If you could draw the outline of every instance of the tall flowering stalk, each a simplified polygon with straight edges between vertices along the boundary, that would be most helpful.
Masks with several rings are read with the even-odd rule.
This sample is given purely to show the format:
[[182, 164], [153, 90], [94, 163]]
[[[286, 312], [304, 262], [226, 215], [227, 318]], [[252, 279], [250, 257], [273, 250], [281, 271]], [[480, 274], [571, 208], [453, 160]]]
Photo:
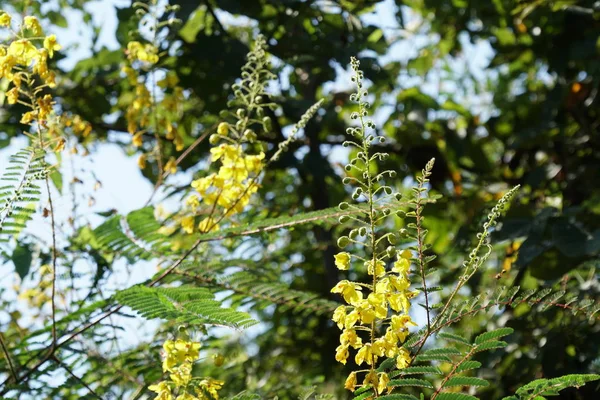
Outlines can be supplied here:
[[208, 377], [195, 377], [193, 373], [193, 364], [199, 357], [199, 353], [202, 343], [185, 340], [187, 339], [179, 338], [176, 340], [166, 340], [163, 345], [164, 354], [162, 368], [164, 373], [168, 374], [169, 379], [164, 380], [156, 384], [149, 386], [149, 390], [157, 394], [154, 400], [215, 400], [220, 398], [218, 392], [225, 383]]
[[10, 32], [8, 43], [0, 44], [0, 77], [9, 80], [10, 87], [5, 94], [8, 104], [19, 104], [29, 109], [21, 115], [20, 123], [33, 126], [38, 134], [29, 136], [43, 148], [50, 144], [54, 144], [56, 152], [62, 150], [65, 144], [65, 139], [61, 137], [47, 137], [42, 133], [52, 133], [57, 131], [46, 129], [54, 116], [54, 101], [48, 89], [56, 87], [56, 74], [48, 68], [48, 62], [61, 47], [53, 34], [45, 36], [39, 20], [33, 16], [25, 16], [18, 27], [14, 28], [12, 18], [8, 13], [0, 10], [0, 27]]
[[[367, 92], [363, 88], [363, 73], [359, 68], [359, 61], [353, 57], [350, 64], [353, 71], [352, 81], [356, 84], [357, 90], [350, 99], [358, 104], [358, 111], [352, 113], [351, 119], [358, 121], [358, 127], [347, 128], [347, 133], [356, 138], [343, 144], [356, 148], [357, 152], [345, 169], [351, 175], [343, 179], [344, 184], [356, 187], [351, 197], [361, 205], [340, 203], [341, 210], [353, 209], [359, 212], [353, 216], [345, 216], [340, 219], [341, 224], [351, 219], [359, 227], [351, 230], [347, 236], [342, 236], [338, 241], [338, 245], [343, 248], [348, 247], [352, 249], [335, 255], [335, 265], [342, 271], [363, 265], [371, 279], [368, 283], [341, 280], [331, 291], [340, 294], [346, 303], [335, 310], [333, 320], [342, 331], [339, 345], [336, 350], [336, 360], [346, 365], [351, 349], [357, 350], [353, 359], [360, 366], [365, 364], [367, 368], [351, 372], [344, 387], [352, 391], [363, 386], [372, 386], [377, 396], [385, 391], [390, 380], [386, 372], [377, 372], [378, 361], [381, 357], [396, 358], [397, 369], [405, 368], [411, 361], [410, 354], [402, 345], [409, 333], [408, 328], [416, 325], [409, 316], [410, 301], [417, 293], [410, 290], [410, 271], [412, 252], [407, 249], [400, 251], [394, 246], [397, 241], [397, 234], [386, 232], [384, 226], [392, 211], [387, 205], [395, 199], [399, 200], [401, 196], [383, 183], [383, 177], [395, 177], [395, 171], [377, 172], [376, 162], [387, 158], [387, 154], [373, 151], [372, 144], [385, 142], [385, 137], [376, 136], [374, 122], [368, 118]], [[366, 256], [358, 255], [359, 248], [364, 248]]]

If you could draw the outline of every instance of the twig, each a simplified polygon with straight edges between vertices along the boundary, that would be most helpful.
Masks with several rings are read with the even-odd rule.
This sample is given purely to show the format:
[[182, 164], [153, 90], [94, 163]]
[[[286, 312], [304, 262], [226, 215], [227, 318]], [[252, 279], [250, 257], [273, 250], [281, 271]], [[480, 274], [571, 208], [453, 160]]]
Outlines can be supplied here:
[[84, 382], [82, 378], [78, 377], [68, 366], [57, 358], [58, 357], [53, 356], [52, 359], [54, 361], [58, 364], [70, 375], [81, 384], [95, 397], [101, 400], [102, 400], [102, 397], [97, 394], [89, 385]]
[[5, 343], [3, 334], [0, 331], [0, 345], [5, 356], [6, 357], [10, 372], [15, 382], [17, 381], [17, 377], [16, 372], [11, 359], [10, 355], [6, 346]]

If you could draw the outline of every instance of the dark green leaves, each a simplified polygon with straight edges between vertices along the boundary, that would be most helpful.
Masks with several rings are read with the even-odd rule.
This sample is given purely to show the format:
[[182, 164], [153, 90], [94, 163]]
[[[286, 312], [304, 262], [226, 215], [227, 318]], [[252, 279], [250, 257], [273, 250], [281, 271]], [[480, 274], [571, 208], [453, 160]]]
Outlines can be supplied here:
[[11, 258], [15, 266], [15, 270], [22, 280], [29, 272], [32, 260], [31, 247], [27, 244], [18, 244], [14, 250]]

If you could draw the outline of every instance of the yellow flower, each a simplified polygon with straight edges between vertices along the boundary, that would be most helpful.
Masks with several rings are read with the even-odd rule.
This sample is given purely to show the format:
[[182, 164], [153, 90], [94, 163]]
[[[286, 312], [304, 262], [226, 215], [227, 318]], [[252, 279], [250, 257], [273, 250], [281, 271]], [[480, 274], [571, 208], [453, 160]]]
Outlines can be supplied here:
[[186, 205], [190, 207], [195, 208], [199, 207], [200, 204], [198, 196], [194, 195], [192, 195], [186, 199]]
[[264, 152], [260, 152], [258, 155], [254, 155], [246, 156], [245, 159], [245, 164], [248, 171], [259, 174], [258, 173], [263, 169], [263, 164], [262, 160], [266, 157], [265, 156]]
[[141, 61], [146, 62], [153, 64], [159, 61], [157, 53], [158, 49], [152, 45], [148, 44], [144, 45], [137, 41], [130, 41], [127, 46], [127, 51], [129, 59], [133, 61], [137, 59]]
[[361, 292], [362, 288], [358, 285], [351, 282], [347, 280], [342, 280], [330, 291], [333, 293], [341, 293], [347, 303], [354, 305], [358, 303], [363, 297]]
[[[205, 378], [199, 382], [199, 387], [210, 394], [214, 400], [218, 400], [219, 398], [218, 390], [220, 390], [225, 382], [217, 380], [210, 378]], [[197, 390], [197, 392], [200, 396], [201, 400], [205, 398], [204, 394], [200, 391]]]
[[39, 54], [36, 48], [29, 40], [24, 39], [13, 41], [9, 46], [7, 55], [14, 57], [15, 62], [22, 65], [29, 66], [31, 62], [38, 58]]
[[346, 316], [344, 325], [346, 329], [351, 328], [360, 320], [360, 315], [357, 309], [356, 309]]
[[351, 346], [356, 349], [362, 346], [362, 340], [356, 333], [355, 329], [345, 329], [340, 336], [340, 343], [343, 345], [347, 345]]
[[335, 264], [338, 269], [343, 270], [348, 270], [350, 266], [350, 262], [351, 258], [350, 254], [346, 252], [340, 252], [334, 256], [335, 258]]
[[360, 366], [363, 362], [366, 362], [367, 364], [372, 366], [374, 364], [376, 357], [374, 358], [372, 351], [371, 345], [372, 344], [368, 343], [361, 347], [355, 356], [355, 360], [356, 364]]
[[37, 100], [39, 112], [38, 118], [44, 120], [42, 119], [46, 119], [48, 115], [52, 112], [52, 104], [53, 106], [52, 98], [50, 94], [46, 94], [43, 98]]
[[170, 174], [175, 174], [177, 171], [177, 166], [176, 161], [174, 157], [170, 157], [164, 168], [166, 172], [167, 172]]
[[144, 169], [146, 166], [147, 158], [146, 154], [141, 154], [143, 155], [140, 155], [137, 162], [138, 166], [140, 169]]
[[409, 325], [413, 326], [417, 326], [417, 324], [416, 323], [412, 321], [411, 317], [408, 315], [395, 315], [391, 317], [390, 327], [394, 330], [399, 330], [404, 329]]
[[378, 383], [377, 373], [373, 370], [371, 370], [365, 377], [364, 382], [363, 380], [363, 385], [367, 385], [376, 386]]
[[31, 30], [34, 35], [39, 37], [42, 33], [42, 29], [38, 19], [36, 17], [32, 16], [26, 16], [24, 19], [24, 27], [27, 29]]
[[376, 315], [368, 300], [362, 300], [356, 304], [356, 310], [360, 317], [361, 322], [365, 324], [371, 324], [375, 319]]
[[351, 391], [354, 392], [355, 387], [357, 383], [357, 381], [356, 372], [351, 372], [351, 373], [348, 377], [345, 382], [345, 387], [346, 389]]
[[178, 338], [176, 341], [166, 340], [163, 346], [166, 356], [163, 362], [163, 371], [173, 372], [173, 367], [188, 362], [193, 362], [198, 358], [201, 345], [199, 342], [188, 342]]
[[8, 104], [15, 104], [17, 101], [19, 96], [19, 92], [17, 87], [15, 87], [5, 93], [7, 98]]
[[370, 293], [367, 299], [372, 308], [374, 312], [376, 317], [380, 319], [383, 319], [387, 317], [387, 310], [386, 295], [382, 294]]
[[148, 389], [158, 394], [155, 398], [155, 400], [172, 400], [172, 394], [171, 389], [167, 382], [166, 381], [162, 381], [157, 384], [148, 386]]
[[345, 365], [348, 357], [349, 356], [348, 345], [344, 345], [340, 344], [336, 349], [335, 360]]
[[211, 155], [211, 162], [214, 162], [222, 158], [226, 160], [234, 161], [238, 159], [241, 155], [242, 151], [240, 146], [237, 146], [225, 144], [221, 144], [220, 146], [214, 147], [210, 149]]
[[410, 267], [410, 262], [406, 258], [400, 257], [393, 265], [392, 271], [397, 273], [407, 275]]
[[134, 69], [128, 66], [124, 66], [121, 68], [121, 72], [123, 72], [126, 76], [128, 80], [131, 85], [135, 85], [137, 82], [137, 76]]
[[174, 369], [174, 372], [170, 374], [170, 379], [174, 382], [176, 386], [185, 386], [191, 381], [192, 375], [191, 377], [192, 366], [190, 362], [185, 362]]
[[367, 271], [369, 275], [374, 275], [377, 277], [381, 277], [386, 274], [385, 273], [385, 263], [381, 260], [376, 260], [375, 263], [375, 268], [373, 268], [373, 260], [370, 260], [364, 263], [367, 267]]
[[397, 369], [403, 369], [407, 367], [410, 363], [411, 362], [410, 353], [404, 348], [399, 348], [399, 353], [396, 359], [396, 365]]
[[400, 257], [406, 259], [406, 260], [410, 260], [412, 257], [412, 252], [410, 250], [406, 249], [400, 253]]
[[5, 12], [1, 11], [3, 12], [0, 12], [0, 27], [9, 27], [11, 23], [11, 16]]
[[379, 378], [379, 382], [377, 386], [377, 390], [378, 394], [380, 394], [386, 389], [388, 384], [390, 381], [389, 377], [386, 373], [382, 373]]
[[187, 217], [182, 218], [181, 223], [182, 228], [186, 233], [190, 234], [194, 232], [195, 225], [195, 221], [194, 217], [190, 216], [185, 216]]
[[63, 138], [61, 138], [56, 146], [54, 150], [56, 152], [60, 152], [64, 150], [66, 144], [66, 140]]
[[142, 137], [143, 133], [143, 132], [140, 131], [140, 132], [134, 134], [132, 138], [132, 144], [136, 147], [141, 147], [143, 143]]
[[408, 312], [410, 307], [410, 303], [408, 299], [404, 293], [394, 293], [392, 294], [387, 294], [386, 296], [390, 306], [394, 311], [403, 312]]
[[343, 305], [336, 308], [333, 314], [332, 320], [337, 323], [339, 329], [342, 329], [345, 323], [346, 315], [346, 306], [343, 306]]
[[207, 217], [200, 222], [198, 226], [199, 231], [203, 233], [206, 233], [210, 231], [218, 230], [219, 226], [216, 224], [216, 220], [212, 218], [208, 217]]
[[24, 124], [28, 124], [30, 123], [34, 120], [36, 113], [32, 111], [31, 111], [23, 114], [21, 119], [20, 122], [20, 123]]
[[46, 50], [48, 50], [49, 56], [51, 58], [53, 57], [54, 51], [59, 51], [62, 47], [56, 41], [56, 35], [52, 34], [51, 34], [44, 39], [43, 45]]

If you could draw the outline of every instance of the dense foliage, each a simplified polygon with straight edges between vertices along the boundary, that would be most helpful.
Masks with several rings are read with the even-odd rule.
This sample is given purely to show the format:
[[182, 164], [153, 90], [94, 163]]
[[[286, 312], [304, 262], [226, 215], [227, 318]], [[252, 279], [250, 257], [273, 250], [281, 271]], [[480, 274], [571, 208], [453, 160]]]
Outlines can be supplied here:
[[[458, 0], [254, 1], [138, 2], [116, 6], [79, 0], [0, 2], [0, 148], [0, 250], [3, 271], [0, 290], [0, 398], [267, 399], [353, 398], [466, 400], [480, 399], [592, 399], [600, 395], [599, 291], [597, 266], [600, 260], [600, 128], [599, 101], [600, 8], [592, 0], [470, 2]], [[148, 200], [123, 209], [94, 204], [106, 192], [98, 172], [111, 169], [114, 182], [123, 179], [102, 151], [118, 147], [120, 157], [135, 158], [140, 181], [153, 187]], [[92, 37], [90, 53], [61, 42], [79, 30]], [[116, 29], [110, 32], [94, 12], [98, 6], [103, 15], [114, 10]], [[123, 189], [111, 197], [125, 200], [133, 194]]]

